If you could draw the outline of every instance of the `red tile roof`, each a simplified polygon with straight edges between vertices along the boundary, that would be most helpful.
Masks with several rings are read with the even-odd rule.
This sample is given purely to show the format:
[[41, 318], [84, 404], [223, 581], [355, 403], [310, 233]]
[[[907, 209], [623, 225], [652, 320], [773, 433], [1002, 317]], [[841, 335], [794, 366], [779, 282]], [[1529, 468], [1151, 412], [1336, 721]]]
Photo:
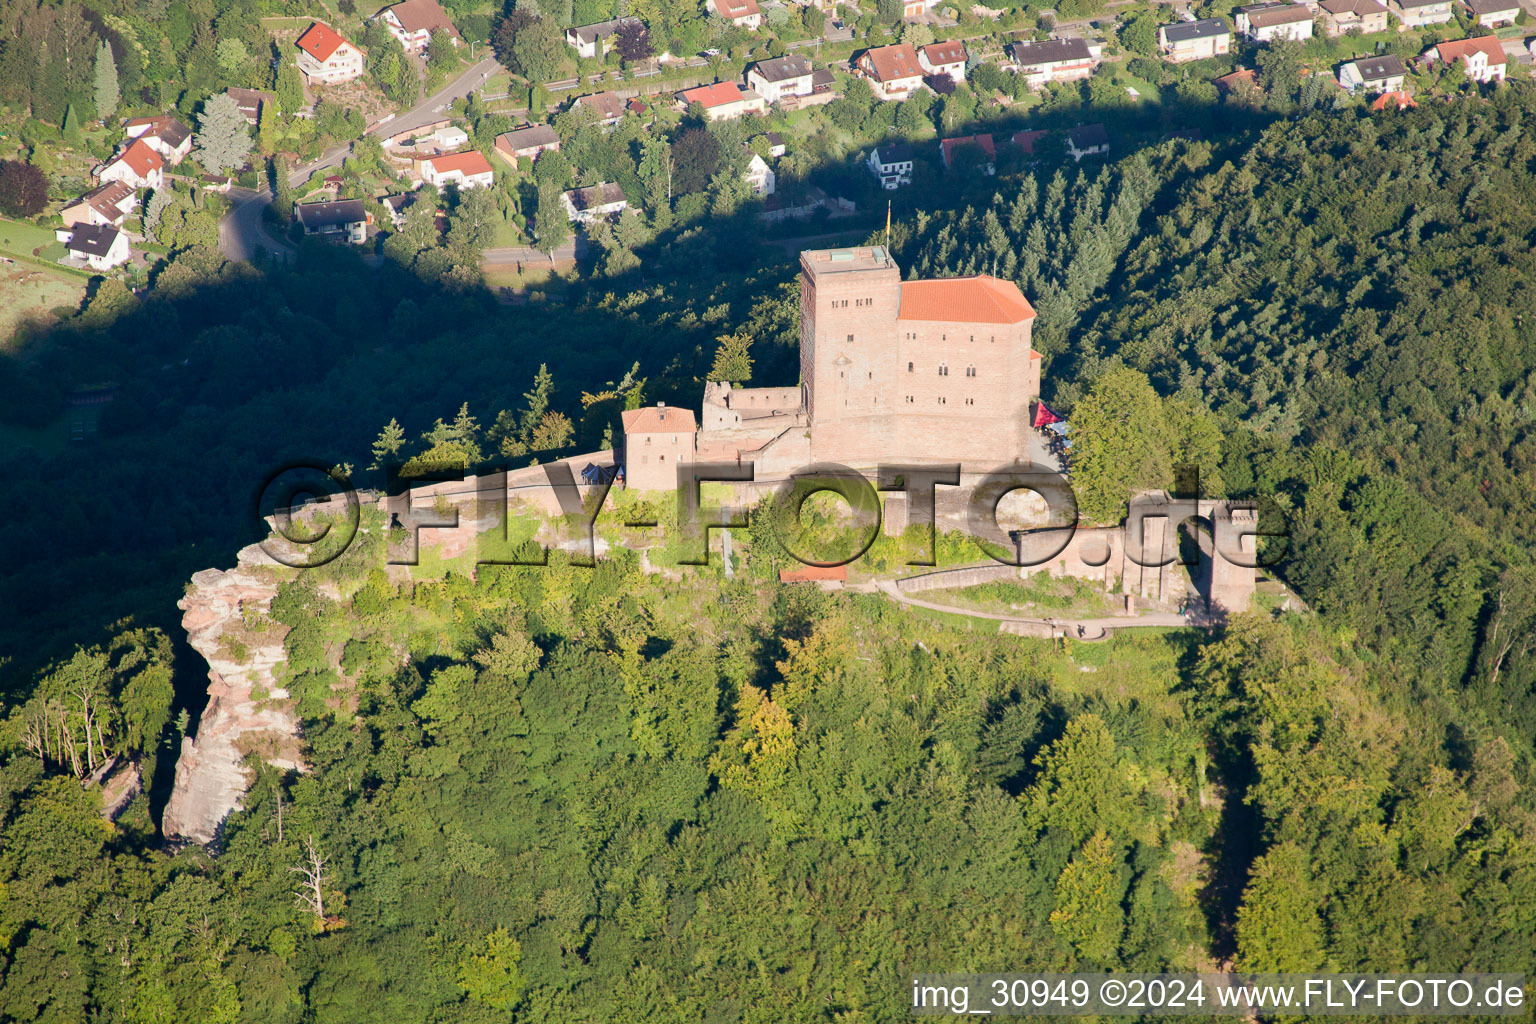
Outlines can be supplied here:
[[950, 41], [950, 42], [934, 43], [923, 47], [922, 54], [931, 65], [940, 66], [967, 61], [967, 54], [963, 41]]
[[742, 101], [742, 90], [733, 82], [717, 82], [712, 84], [683, 91], [680, 95], [685, 103], [697, 102], [707, 109]]
[[1037, 315], [1016, 284], [986, 275], [970, 277], [906, 281], [901, 284], [899, 319], [904, 320], [1004, 324], [1013, 324], [1033, 319]]
[[452, 36], [458, 35], [444, 10], [436, 0], [405, 0], [388, 8], [399, 22], [403, 30], [413, 33], [423, 30], [431, 31], [442, 28]]
[[1036, 143], [1048, 134], [1045, 130], [1030, 130], [1026, 129], [1014, 133], [1011, 139], [1012, 143], [1022, 149], [1025, 154], [1032, 155], [1035, 150]]
[[479, 151], [469, 151], [430, 158], [422, 162], [431, 164], [437, 174], [442, 174], [458, 171], [468, 176], [491, 173], [493, 169], [484, 156]]
[[957, 149], [968, 146], [979, 146], [989, 159], [995, 160], [996, 152], [993, 137], [989, 134], [977, 135], [941, 140], [941, 148], [943, 161], [946, 166], [950, 164]]
[[1398, 90], [1385, 93], [1375, 99], [1371, 105], [1371, 111], [1381, 111], [1386, 109], [1390, 106], [1396, 109], [1411, 109], [1419, 106], [1406, 91]]
[[1241, 68], [1235, 72], [1215, 78], [1213, 83], [1219, 91], [1224, 93], [1233, 91], [1243, 84], [1257, 88], [1258, 84], [1255, 69]]
[[1449, 63], [1465, 57], [1469, 59], [1473, 53], [1482, 52], [1487, 56], [1489, 65], [1506, 64], [1507, 57], [1496, 35], [1477, 37], [1438, 43], [1435, 47], [1441, 59]]
[[684, 407], [652, 406], [633, 410], [625, 410], [621, 414], [624, 433], [692, 433], [696, 431], [696, 420], [692, 410]]
[[915, 50], [909, 43], [869, 49], [864, 56], [877, 80], [884, 83], [902, 79], [922, 76], [923, 72]]
[[339, 47], [347, 44], [346, 40], [334, 30], [322, 23], [316, 22], [298, 38], [296, 45], [319, 61], [327, 61]]
[[759, 14], [760, 10], [756, 0], [713, 0], [713, 5], [720, 16], [730, 20], [736, 20]]
[[114, 162], [121, 162], [127, 165], [138, 177], [143, 178], [154, 170], [163, 169], [164, 163], [160, 155], [142, 139], [136, 139]]

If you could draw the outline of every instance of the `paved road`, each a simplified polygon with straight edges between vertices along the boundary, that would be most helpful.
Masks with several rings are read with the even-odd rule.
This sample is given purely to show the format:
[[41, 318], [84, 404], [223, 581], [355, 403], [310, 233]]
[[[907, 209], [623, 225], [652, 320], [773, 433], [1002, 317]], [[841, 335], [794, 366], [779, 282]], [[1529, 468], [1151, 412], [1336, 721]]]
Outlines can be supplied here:
[[[272, 237], [265, 229], [262, 215], [272, 199], [269, 188], [258, 191], [232, 189], [230, 193], [232, 209], [220, 223], [220, 247], [226, 258], [233, 260], [251, 260], [258, 252], [287, 254], [293, 250], [287, 244]], [[488, 56], [467, 70], [450, 84], [407, 111], [377, 126], [370, 134], [381, 137], [407, 131], [441, 119], [453, 100], [465, 97], [485, 83], [499, 69], [494, 57]], [[290, 173], [289, 183], [296, 188], [317, 172], [339, 167], [353, 147], [349, 143], [328, 149], [319, 159], [295, 168]]]

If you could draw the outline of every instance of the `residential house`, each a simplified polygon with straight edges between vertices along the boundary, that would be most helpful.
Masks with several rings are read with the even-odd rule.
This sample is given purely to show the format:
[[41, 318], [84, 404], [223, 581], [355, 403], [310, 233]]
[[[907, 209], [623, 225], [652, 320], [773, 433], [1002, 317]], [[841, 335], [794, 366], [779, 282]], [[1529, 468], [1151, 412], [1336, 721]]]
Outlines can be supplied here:
[[1018, 148], [1026, 156], [1034, 156], [1038, 145], [1048, 135], [1048, 131], [1036, 129], [1032, 130], [1027, 129], [1015, 132], [1010, 139], [1011, 144]]
[[142, 139], [135, 139], [125, 150], [97, 170], [96, 177], [99, 182], [119, 181], [133, 189], [145, 188], [155, 190], [163, 186], [164, 162], [160, 154]]
[[294, 215], [306, 235], [315, 235], [359, 245], [365, 243], [371, 218], [366, 212], [361, 199], [346, 199], [300, 204], [294, 208]]
[[1380, 112], [1388, 109], [1403, 110], [1416, 108], [1419, 104], [1405, 91], [1398, 91], [1385, 93], [1378, 97], [1371, 103], [1370, 108], [1373, 112]]
[[1397, 18], [1405, 28], [1413, 28], [1436, 24], [1443, 24], [1453, 20], [1452, 0], [1387, 0], [1389, 12]]
[[118, 228], [110, 225], [81, 224], [71, 228], [56, 229], [55, 237], [66, 245], [67, 257], [59, 262], [78, 267], [86, 267], [99, 272], [105, 272], [128, 261], [131, 255], [127, 235]]
[[802, 56], [787, 55], [755, 63], [746, 71], [745, 81], [748, 88], [762, 97], [768, 104], [781, 104], [786, 100], [810, 95], [813, 89], [813, 71], [810, 60]]
[[543, 152], [560, 150], [560, 138], [549, 125], [531, 125], [497, 136], [494, 143], [494, 150], [516, 169], [524, 158], [532, 162]]
[[266, 91], [241, 88], [228, 88], [225, 93], [236, 103], [237, 108], [252, 127], [257, 126], [263, 109], [270, 109], [275, 102], [274, 94]]
[[1087, 156], [1105, 154], [1110, 150], [1108, 132], [1103, 125], [1097, 123], [1075, 128], [1068, 132], [1067, 143], [1067, 151], [1076, 162]]
[[494, 181], [494, 172], [486, 158], [478, 150], [459, 153], [420, 158], [417, 162], [422, 180], [441, 188], [453, 183], [461, 190], [491, 186]]
[[337, 84], [359, 78], [364, 72], [364, 59], [361, 51], [324, 23], [316, 22], [298, 38], [296, 45], [299, 51], [297, 64], [311, 86]]
[[450, 124], [440, 126], [430, 133], [413, 138], [412, 145], [416, 150], [434, 149], [439, 152], [453, 152], [468, 144], [469, 136], [463, 129]]
[[1031, 89], [1038, 89], [1050, 83], [1074, 81], [1089, 78], [1100, 63], [1101, 48], [1090, 44], [1083, 38], [1070, 38], [1012, 44], [1009, 50], [1015, 69], [1022, 75]]
[[921, 19], [938, 5], [938, 0], [903, 0], [903, 19]]
[[1462, 0], [1463, 5], [1473, 17], [1478, 26], [1491, 29], [1504, 25], [1513, 25], [1521, 10], [1520, 5], [1514, 0]]
[[694, 103], [700, 103], [710, 120], [723, 120], [736, 118], [748, 113], [764, 113], [767, 105], [763, 97], [750, 90], [744, 90], [734, 82], [718, 82], [686, 90], [677, 95], [685, 107]]
[[971, 136], [945, 139], [940, 142], [942, 164], [947, 169], [952, 169], [957, 154], [963, 151], [970, 151], [975, 155], [977, 168], [984, 174], [989, 175], [995, 173], [996, 150], [993, 138], [990, 134], [979, 134]]
[[384, 207], [389, 218], [392, 229], [398, 231], [404, 226], [407, 212], [414, 203], [417, 197], [416, 193], [401, 193], [381, 197], [380, 202]]
[[1478, 83], [1488, 83], [1502, 81], [1506, 78], [1507, 57], [1497, 36], [1488, 35], [1479, 37], [1456, 40], [1439, 43], [1425, 52], [1424, 57], [1431, 61], [1436, 59], [1451, 63], [1460, 62], [1467, 77]]
[[761, 27], [763, 16], [756, 0], [707, 0], [707, 8], [736, 27], [754, 31]]
[[562, 193], [561, 200], [570, 221], [584, 225], [619, 214], [629, 206], [620, 186], [615, 183], [602, 183], [587, 188], [577, 189]]
[[1241, 68], [1236, 71], [1213, 79], [1213, 84], [1221, 95], [1226, 95], [1232, 93], [1241, 93], [1250, 89], [1258, 89], [1257, 75], [1255, 69]]
[[876, 96], [882, 100], [904, 100], [921, 86], [924, 72], [914, 47], [908, 43], [867, 49], [858, 59], [856, 66], [869, 80]]
[[98, 186], [63, 208], [61, 217], [65, 227], [72, 228], [80, 225], [121, 227], [126, 216], [134, 210], [138, 204], [137, 195], [133, 187], [121, 181], [113, 180]]
[[909, 145], [902, 143], [882, 143], [872, 150], [867, 160], [867, 165], [872, 173], [880, 180], [883, 189], [892, 190], [911, 183], [914, 163], [913, 150]]
[[1213, 18], [1176, 23], [1160, 26], [1158, 34], [1158, 43], [1165, 59], [1175, 63], [1183, 63], [1228, 54], [1231, 47], [1231, 30], [1223, 18]]
[[750, 158], [748, 167], [743, 176], [755, 195], [770, 196], [776, 191], [776, 176], [773, 170], [762, 157], [754, 153]]
[[576, 49], [578, 56], [586, 58], [602, 58], [614, 45], [612, 37], [623, 25], [631, 23], [640, 24], [637, 18], [627, 17], [602, 22], [591, 25], [566, 28], [565, 37], [568, 44]]
[[125, 137], [133, 139], [140, 139], [161, 155], [168, 166], [176, 166], [190, 155], [192, 144], [192, 131], [184, 124], [171, 115], [158, 115], [153, 117], [145, 117], [130, 119], [124, 123]]
[[697, 424], [693, 410], [659, 403], [655, 406], [623, 411], [621, 415], [624, 437], [625, 489], [671, 491], [677, 487], [677, 466], [693, 462], [696, 446]]
[[784, 156], [787, 150], [783, 137], [780, 133], [774, 132], [767, 132], [764, 136], [768, 144], [770, 156], [776, 158]]
[[1396, 55], [1386, 54], [1344, 63], [1339, 69], [1337, 78], [1340, 86], [1352, 93], [1362, 89], [1370, 95], [1402, 90], [1407, 72], [1401, 60]]
[[1388, 25], [1388, 14], [1386, 6], [1378, 0], [1319, 0], [1318, 13], [1325, 35], [1335, 38], [1355, 30], [1364, 35], [1387, 31]]
[[617, 124], [623, 117], [626, 109], [626, 104], [623, 98], [612, 92], [603, 92], [579, 97], [573, 101], [573, 106], [580, 106], [593, 112], [599, 124], [610, 126]]
[[437, 0], [405, 0], [382, 10], [375, 16], [408, 53], [420, 53], [427, 49], [434, 31], [441, 30], [447, 32], [454, 46], [460, 45], [461, 40], [451, 21]]
[[1313, 38], [1313, 10], [1305, 3], [1291, 3], [1269, 2], [1239, 8], [1236, 17], [1236, 25], [1239, 32], [1258, 42], [1271, 42], [1281, 38], [1299, 41]]
[[962, 84], [965, 80], [968, 55], [963, 41], [956, 40], [929, 44], [920, 48], [918, 52], [920, 66], [930, 75], [947, 77], [957, 85]]

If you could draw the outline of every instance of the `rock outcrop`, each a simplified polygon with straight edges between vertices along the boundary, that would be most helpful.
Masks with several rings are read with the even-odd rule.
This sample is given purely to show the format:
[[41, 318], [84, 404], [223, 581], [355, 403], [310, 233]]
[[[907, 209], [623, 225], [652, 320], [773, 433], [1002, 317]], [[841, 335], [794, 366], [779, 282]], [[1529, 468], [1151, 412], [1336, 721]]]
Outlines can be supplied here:
[[298, 720], [290, 711], [287, 692], [276, 684], [273, 670], [285, 657], [283, 642], [286, 629], [267, 616], [282, 570], [255, 544], [240, 551], [236, 568], [226, 571], [211, 569], [198, 572], [178, 606], [184, 611], [183, 624], [190, 643], [209, 663], [208, 701], [194, 738], [184, 737], [176, 768], [173, 792], [164, 811], [162, 830], [167, 838], [209, 844], [227, 815], [238, 808], [251, 782], [242, 762], [253, 751], [275, 766], [290, 770], [303, 769]]

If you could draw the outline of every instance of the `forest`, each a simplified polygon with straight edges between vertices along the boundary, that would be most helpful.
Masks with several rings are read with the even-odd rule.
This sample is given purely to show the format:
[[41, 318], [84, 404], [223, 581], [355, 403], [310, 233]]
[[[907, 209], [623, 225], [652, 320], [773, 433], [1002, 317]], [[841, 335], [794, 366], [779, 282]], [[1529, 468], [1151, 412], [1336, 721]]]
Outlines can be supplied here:
[[120, 387], [91, 445], [62, 451], [10, 446], [5, 694], [0, 743], [0, 1021], [898, 1020], [906, 1017], [902, 979], [913, 971], [1138, 969], [1531, 971], [1536, 929], [1532, 739], [1536, 734], [1536, 581], [1527, 544], [1536, 515], [1536, 324], [1523, 323], [1531, 292], [1536, 94], [1513, 88], [1387, 116], [1317, 111], [1216, 144], [1174, 139], [1104, 166], [1001, 173], [987, 200], [901, 219], [890, 242], [908, 274], [992, 272], [1018, 280], [1039, 311], [1046, 401], [1083, 427], [1073, 483], [1105, 504], [1193, 459], [1208, 489], [1272, 499], [1291, 521], [1291, 550], [1277, 569], [1308, 609], [1242, 616], [1216, 631], [1153, 631], [1062, 649], [900, 609], [877, 595], [831, 594], [777, 583], [772, 541], [755, 535], [737, 579], [711, 569], [671, 582], [616, 552], [593, 568], [501, 566], [391, 584], [369, 542], [323, 568], [284, 576], [270, 615], [286, 632], [282, 678], [302, 722], [308, 772], [283, 774], [252, 759], [253, 788], [214, 848], [165, 849], [157, 835], [155, 786], [108, 826], [89, 769], [106, 754], [142, 759], [160, 781], [206, 666], [178, 640], [174, 602], [192, 570], [229, 564], [250, 535], [249, 489], [283, 459], [318, 457], [368, 479], [369, 444], [392, 419], [409, 456], [468, 437], [490, 458], [530, 459], [536, 424], [560, 412], [579, 451], [599, 446], [628, 401], [693, 404], [719, 353], [756, 383], [792, 381], [797, 339], [793, 260], [740, 244], [729, 223], [682, 232], [631, 268], [572, 292], [554, 315], [331, 249], [305, 248], [293, 267], [237, 267], [196, 246], [176, 256], [144, 300], [102, 288], [78, 316], [24, 338], [0, 364], [6, 429], [24, 431], [58, 416], [72, 387], [110, 377]]

